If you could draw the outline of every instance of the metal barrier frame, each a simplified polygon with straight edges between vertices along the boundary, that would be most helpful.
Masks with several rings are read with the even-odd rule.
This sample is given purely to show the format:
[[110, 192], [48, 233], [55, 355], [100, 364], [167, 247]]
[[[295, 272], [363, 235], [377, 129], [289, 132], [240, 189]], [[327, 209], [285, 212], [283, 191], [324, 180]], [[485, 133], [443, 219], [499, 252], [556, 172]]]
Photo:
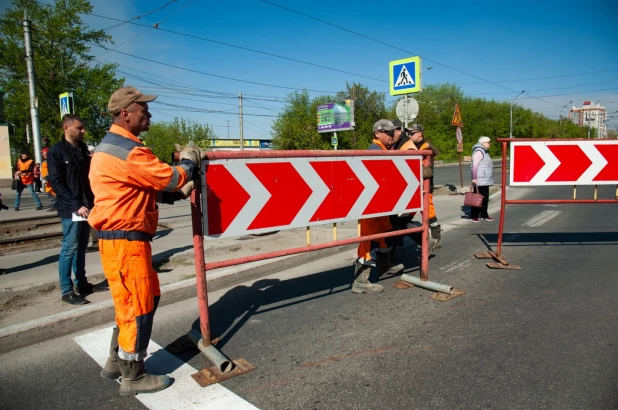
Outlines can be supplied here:
[[[423, 199], [422, 226], [418, 227], [365, 236], [360, 236], [360, 226], [359, 237], [339, 240], [335, 239], [331, 242], [288, 249], [216, 262], [206, 263], [205, 258], [201, 200], [202, 190], [194, 189], [191, 194], [191, 211], [195, 268], [198, 304], [200, 320], [200, 334], [192, 329], [187, 336], [215, 366], [202, 370], [192, 377], [203, 387], [255, 369], [251, 364], [242, 359], [232, 361], [223, 355], [211, 342], [207, 280], [206, 275], [208, 270], [318, 250], [371, 240], [399, 236], [422, 231], [422, 238], [420, 272], [420, 281], [439, 286], [428, 280], [429, 262], [429, 249], [428, 245], [429, 233], [428, 213], [429, 203], [430, 179], [422, 179]], [[384, 156], [384, 157], [422, 155], [424, 167], [430, 165], [432, 152], [428, 150], [411, 151], [369, 151], [365, 150], [321, 151], [310, 150], [306, 151], [208, 151], [204, 157], [208, 160], [234, 159], [323, 157]]]
[[[602, 203], [618, 203], [618, 184], [616, 190], [616, 198], [612, 200], [610, 199], [597, 199], [597, 185], [595, 185], [595, 190], [594, 199], [590, 200], [586, 199], [576, 199], [576, 189], [577, 185], [574, 185], [574, 195], [573, 199], [556, 200], [552, 199], [514, 200], [507, 200], [506, 193], [507, 180], [506, 176], [508, 143], [513, 142], [546, 142], [569, 141], [591, 141], [587, 139], [544, 139], [522, 138], [498, 138], [497, 141], [502, 143], [502, 164], [501, 187], [501, 209], [499, 221], [499, 228], [497, 245], [495, 254], [492, 252], [474, 255], [478, 258], [483, 259], [496, 259], [500, 264], [492, 264], [491, 268], [520, 269], [515, 265], [510, 265], [504, 258], [502, 254], [502, 248], [506, 205], [513, 204], [579, 204]], [[597, 139], [600, 141], [616, 141], [611, 139]]]

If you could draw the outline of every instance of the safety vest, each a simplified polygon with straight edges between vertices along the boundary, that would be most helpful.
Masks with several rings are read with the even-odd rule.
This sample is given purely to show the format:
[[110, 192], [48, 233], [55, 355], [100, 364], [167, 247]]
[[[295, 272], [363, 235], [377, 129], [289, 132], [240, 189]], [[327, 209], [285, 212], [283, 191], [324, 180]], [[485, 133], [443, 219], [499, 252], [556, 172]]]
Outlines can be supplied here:
[[145, 147], [138, 138], [127, 130], [114, 124], [99, 145], [92, 157], [89, 175], [91, 187], [95, 198], [94, 207], [88, 217], [89, 224], [98, 231], [117, 231], [145, 233], [152, 236], [156, 232], [158, 220], [158, 208], [156, 204], [157, 191], [177, 192], [188, 180], [187, 165], [171, 166], [159, 160], [150, 149]]
[[17, 162], [17, 167], [21, 173], [21, 180], [24, 185], [30, 185], [34, 183], [34, 179], [33, 172], [28, 170], [33, 162], [32, 158], [26, 161], [27, 162], [22, 162], [21, 157]]
[[48, 173], [48, 169], [47, 160], [44, 160], [41, 166], [41, 177], [42, 179], [46, 179], [45, 190], [46, 193], [50, 193], [55, 194], [52, 188], [50, 183], [47, 179]]

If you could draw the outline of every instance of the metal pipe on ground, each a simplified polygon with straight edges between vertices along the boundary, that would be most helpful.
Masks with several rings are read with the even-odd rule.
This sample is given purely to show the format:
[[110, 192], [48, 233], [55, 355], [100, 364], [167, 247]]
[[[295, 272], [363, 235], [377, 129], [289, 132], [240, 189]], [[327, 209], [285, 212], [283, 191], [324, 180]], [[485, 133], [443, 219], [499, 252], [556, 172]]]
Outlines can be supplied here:
[[454, 293], [454, 288], [451, 286], [438, 283], [430, 281], [425, 281], [413, 276], [406, 274], [402, 274], [401, 279], [403, 281], [414, 285], [420, 287], [439, 292], [451, 295], [455, 294]]
[[208, 341], [204, 344], [204, 340], [201, 336], [201, 333], [193, 329], [188, 332], [188, 337], [198, 348], [204, 355], [209, 360], [223, 373], [230, 372], [234, 367], [232, 361], [223, 354]]

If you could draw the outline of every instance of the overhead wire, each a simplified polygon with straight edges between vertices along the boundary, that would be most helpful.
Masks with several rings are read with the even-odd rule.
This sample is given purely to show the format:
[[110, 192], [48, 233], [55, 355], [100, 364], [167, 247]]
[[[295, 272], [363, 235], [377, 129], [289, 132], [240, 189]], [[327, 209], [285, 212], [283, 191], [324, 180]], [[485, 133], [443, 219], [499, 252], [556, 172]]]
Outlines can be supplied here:
[[[273, 57], [320, 68], [341, 73], [369, 79], [385, 83], [388, 83], [388, 81], [368, 76], [318, 64], [309, 62], [268, 52], [253, 49], [246, 47], [228, 43], [203, 37], [161, 28], [157, 27], [158, 31], [169, 33], [190, 38], [239, 49]], [[96, 17], [117, 21], [125, 22], [124, 20], [114, 18], [93, 13], [86, 13], [89, 15]], [[152, 28], [147, 25], [126, 21], [129, 24]]]

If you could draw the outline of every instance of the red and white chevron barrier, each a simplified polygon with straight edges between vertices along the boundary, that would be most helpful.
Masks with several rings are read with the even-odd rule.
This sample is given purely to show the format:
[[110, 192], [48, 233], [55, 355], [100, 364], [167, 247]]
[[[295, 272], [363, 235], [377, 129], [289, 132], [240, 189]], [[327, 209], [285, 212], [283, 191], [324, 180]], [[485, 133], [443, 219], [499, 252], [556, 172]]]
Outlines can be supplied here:
[[210, 160], [205, 164], [204, 209], [204, 233], [206, 237], [218, 238], [286, 229], [422, 210], [421, 156], [357, 156], [346, 157], [235, 159]]
[[565, 141], [555, 140], [557, 141], [523, 142], [511, 142], [510, 147], [510, 164], [511, 186], [529, 185], [601, 185], [618, 184], [618, 141], [597, 140]]

